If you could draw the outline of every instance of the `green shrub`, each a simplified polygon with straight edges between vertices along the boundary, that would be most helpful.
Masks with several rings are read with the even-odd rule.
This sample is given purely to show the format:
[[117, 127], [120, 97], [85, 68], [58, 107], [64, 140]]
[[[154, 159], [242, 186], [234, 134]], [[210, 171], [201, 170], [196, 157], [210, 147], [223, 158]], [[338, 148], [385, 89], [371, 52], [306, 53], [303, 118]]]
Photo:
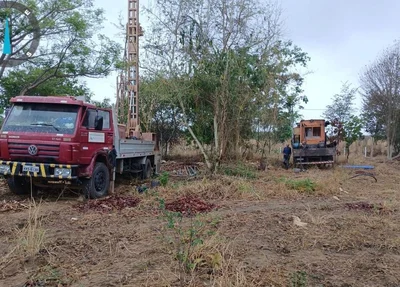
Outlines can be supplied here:
[[296, 271], [291, 274], [290, 278], [291, 283], [290, 287], [306, 287], [308, 286], [307, 277], [307, 273], [304, 271]]
[[236, 176], [250, 179], [254, 179], [257, 178], [255, 171], [248, 167], [242, 164], [240, 164], [234, 167], [223, 167], [222, 170], [225, 175], [232, 176]]
[[289, 179], [285, 180], [285, 183], [288, 188], [299, 191], [300, 192], [310, 193], [314, 193], [316, 189], [316, 184], [311, 179], [307, 178], [306, 179], [302, 179], [296, 180]]
[[160, 176], [160, 184], [164, 187], [168, 184], [169, 178], [169, 173], [167, 172], [163, 172]]

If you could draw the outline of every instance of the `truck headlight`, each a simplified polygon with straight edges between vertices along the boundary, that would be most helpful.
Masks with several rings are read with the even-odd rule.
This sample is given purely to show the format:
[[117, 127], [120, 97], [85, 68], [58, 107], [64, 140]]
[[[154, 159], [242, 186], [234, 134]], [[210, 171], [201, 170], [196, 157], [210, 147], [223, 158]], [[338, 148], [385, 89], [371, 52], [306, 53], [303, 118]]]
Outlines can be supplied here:
[[2, 174], [9, 173], [10, 171], [10, 166], [8, 165], [0, 165], [0, 173], [4, 173]]
[[71, 174], [71, 169], [65, 168], [55, 168], [54, 173], [55, 176], [70, 176]]

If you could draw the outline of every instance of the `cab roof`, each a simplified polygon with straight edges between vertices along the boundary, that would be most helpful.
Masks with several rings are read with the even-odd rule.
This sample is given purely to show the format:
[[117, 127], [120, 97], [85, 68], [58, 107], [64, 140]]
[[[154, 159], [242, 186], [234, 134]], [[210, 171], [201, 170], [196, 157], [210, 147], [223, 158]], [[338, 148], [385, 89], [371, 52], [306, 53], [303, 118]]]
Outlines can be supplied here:
[[75, 105], [96, 108], [96, 106], [92, 104], [84, 102], [84, 101], [76, 99], [75, 97], [69, 96], [17, 96], [12, 98], [11, 98], [10, 102], [13, 103], [45, 103], [60, 104]]
[[303, 119], [299, 122], [321, 122], [321, 121], [325, 122], [325, 120], [323, 119]]

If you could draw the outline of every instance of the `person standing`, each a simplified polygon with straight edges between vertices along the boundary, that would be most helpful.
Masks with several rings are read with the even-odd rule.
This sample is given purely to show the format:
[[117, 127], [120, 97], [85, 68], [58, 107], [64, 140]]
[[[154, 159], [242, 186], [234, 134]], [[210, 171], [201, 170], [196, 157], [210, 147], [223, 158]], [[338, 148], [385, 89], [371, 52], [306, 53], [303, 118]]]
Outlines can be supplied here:
[[288, 143], [287, 145], [283, 150], [284, 164], [286, 169], [290, 168], [289, 167], [289, 162], [291, 155], [291, 149]]

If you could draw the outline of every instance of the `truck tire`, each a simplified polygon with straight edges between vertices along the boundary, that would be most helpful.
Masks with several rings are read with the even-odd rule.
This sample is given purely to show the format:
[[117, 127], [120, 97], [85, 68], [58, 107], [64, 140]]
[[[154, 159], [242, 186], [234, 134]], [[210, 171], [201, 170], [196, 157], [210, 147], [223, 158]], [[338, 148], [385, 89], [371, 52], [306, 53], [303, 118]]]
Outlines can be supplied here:
[[105, 164], [98, 161], [95, 165], [91, 178], [84, 180], [83, 185], [83, 189], [84, 195], [88, 198], [95, 199], [107, 196], [110, 182], [110, 176], [109, 171]]
[[144, 166], [143, 175], [143, 179], [147, 179], [151, 178], [152, 174], [152, 168], [150, 159], [146, 159], [146, 164]]
[[12, 192], [17, 195], [26, 195], [30, 194], [35, 195], [37, 191], [37, 187], [33, 186], [31, 191], [31, 185], [29, 181], [28, 182], [26, 178], [22, 177], [14, 176], [10, 176], [12, 177], [7, 178], [7, 183], [11, 192]]

